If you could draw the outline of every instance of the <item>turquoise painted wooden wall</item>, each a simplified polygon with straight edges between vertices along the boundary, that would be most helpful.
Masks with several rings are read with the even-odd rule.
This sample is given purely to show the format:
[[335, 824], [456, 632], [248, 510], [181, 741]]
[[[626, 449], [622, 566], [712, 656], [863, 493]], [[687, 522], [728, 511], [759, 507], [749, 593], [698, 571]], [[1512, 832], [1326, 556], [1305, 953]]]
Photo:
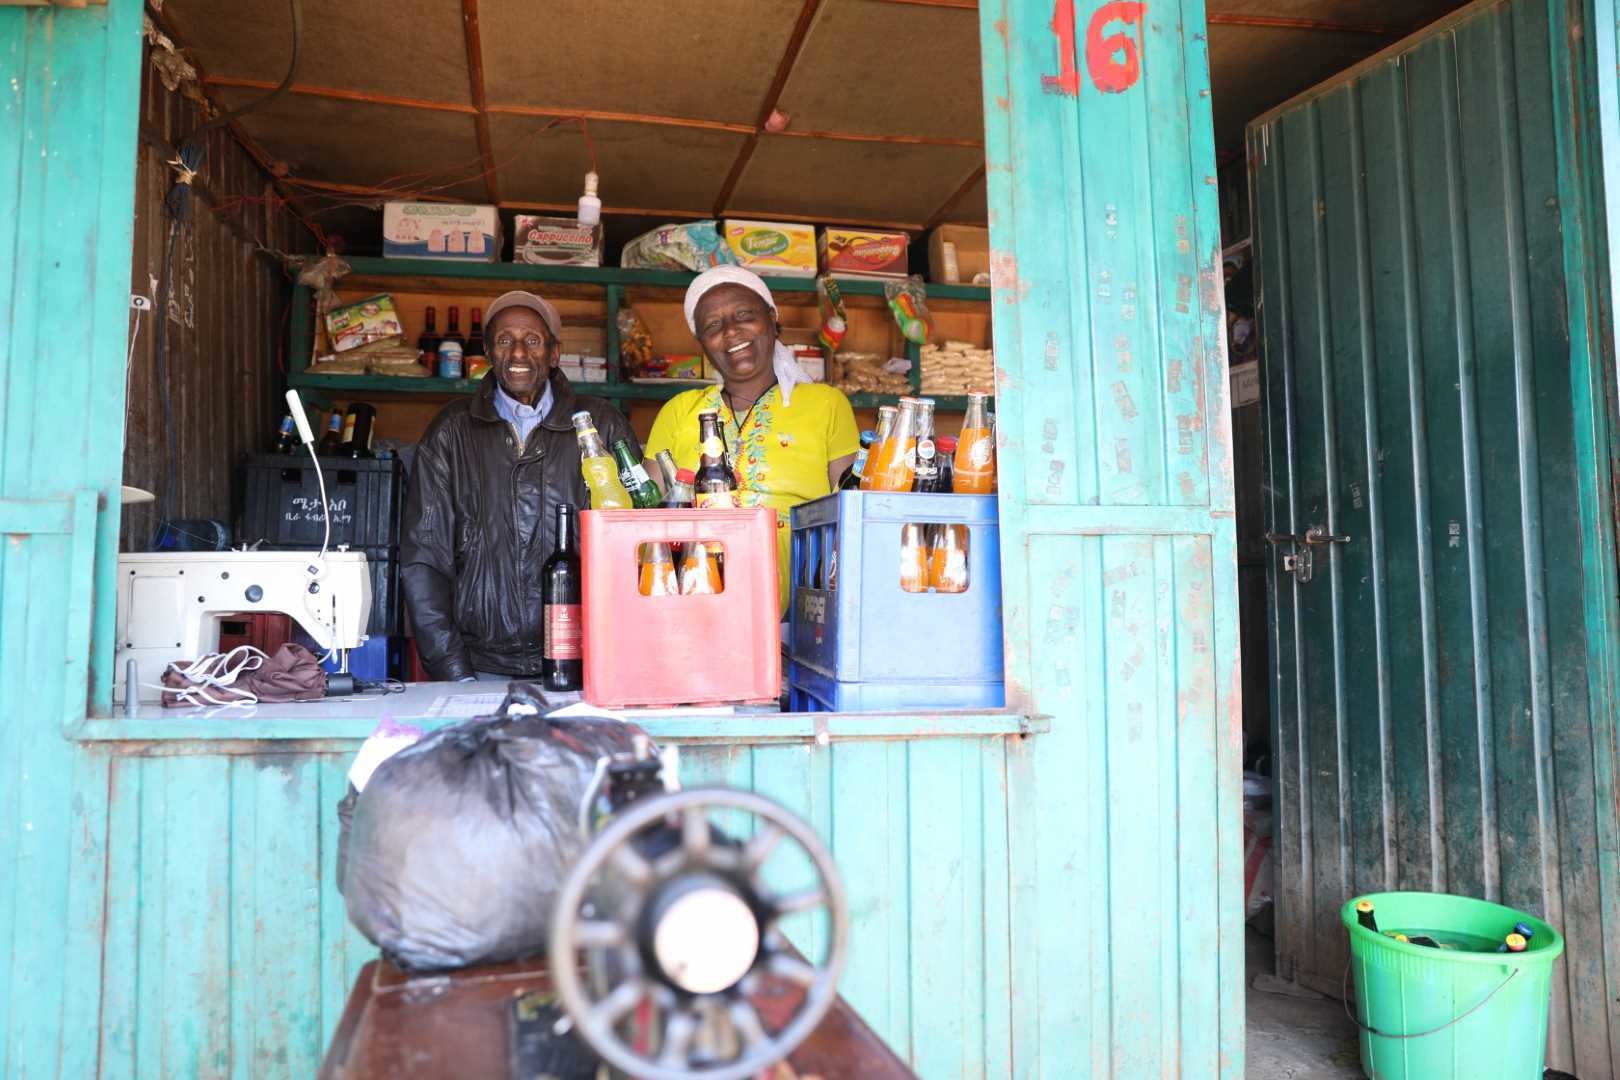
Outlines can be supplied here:
[[[672, 723], [653, 733], [687, 744], [687, 776], [757, 789], [799, 811], [829, 839], [850, 886], [855, 940], [844, 992], [924, 1076], [1241, 1076], [1243, 1043], [1235, 565], [1207, 64], [1200, 2], [1120, 3], [983, 0], [981, 8], [1000, 390], [1009, 713], [742, 723], [698, 741]], [[0, 128], [0, 146], [23, 148], [16, 169], [0, 176], [0, 229], [19, 258], [0, 264], [7, 313], [0, 338], [3, 570], [0, 580], [0, 868], [0, 1076], [306, 1076], [317, 1061], [356, 969], [372, 952], [348, 927], [331, 879], [342, 770], [365, 725], [205, 720], [129, 723], [107, 715], [105, 665], [80, 645], [93, 622], [106, 647], [119, 459], [139, 21], [137, 0], [112, 0], [106, 9], [0, 11], [0, 52], [18, 74]], [[53, 341], [49, 395], [35, 349]]]

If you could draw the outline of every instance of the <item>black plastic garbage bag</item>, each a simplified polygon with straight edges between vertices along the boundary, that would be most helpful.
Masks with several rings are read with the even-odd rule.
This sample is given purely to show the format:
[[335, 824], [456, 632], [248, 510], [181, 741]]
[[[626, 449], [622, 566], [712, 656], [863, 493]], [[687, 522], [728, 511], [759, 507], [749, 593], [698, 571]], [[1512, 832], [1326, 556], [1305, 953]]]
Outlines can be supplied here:
[[[503, 715], [456, 723], [438, 730], [380, 764], [357, 797], [351, 789], [352, 816], [340, 840], [339, 886], [352, 922], [393, 961], [409, 970], [434, 970], [521, 959], [543, 954], [558, 888], [585, 846], [578, 832], [578, 811], [600, 758], [631, 750], [638, 727], [608, 718], [556, 718]], [[527, 697], [516, 684], [501, 710]], [[340, 820], [351, 809], [340, 805]]]

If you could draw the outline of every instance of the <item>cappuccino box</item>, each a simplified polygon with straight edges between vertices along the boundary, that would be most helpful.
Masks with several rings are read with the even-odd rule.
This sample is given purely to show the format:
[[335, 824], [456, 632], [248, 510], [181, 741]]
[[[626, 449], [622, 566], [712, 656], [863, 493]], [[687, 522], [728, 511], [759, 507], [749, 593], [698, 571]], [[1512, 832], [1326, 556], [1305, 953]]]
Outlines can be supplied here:
[[907, 277], [909, 237], [906, 233], [847, 228], [829, 227], [822, 230], [819, 240], [820, 272], [841, 277], [900, 279]]
[[501, 248], [501, 229], [498, 211], [492, 206], [426, 202], [386, 202], [383, 215], [383, 255], [389, 258], [416, 258], [493, 263], [498, 261]]
[[725, 238], [740, 265], [762, 276], [814, 277], [818, 271], [815, 229], [807, 225], [739, 219], [728, 219], [725, 223]]
[[600, 224], [588, 227], [573, 219], [518, 214], [514, 219], [513, 263], [539, 265], [600, 267], [603, 231]]

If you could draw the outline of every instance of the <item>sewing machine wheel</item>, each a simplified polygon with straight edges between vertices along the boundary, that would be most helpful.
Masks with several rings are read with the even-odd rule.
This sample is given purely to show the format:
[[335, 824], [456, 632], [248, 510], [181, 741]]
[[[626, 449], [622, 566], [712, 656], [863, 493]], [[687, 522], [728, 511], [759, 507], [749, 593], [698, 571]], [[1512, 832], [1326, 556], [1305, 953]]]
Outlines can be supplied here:
[[[844, 891], [830, 853], [808, 826], [784, 808], [754, 793], [729, 789], [695, 789], [638, 800], [611, 818], [567, 876], [560, 891], [551, 931], [549, 959], [558, 997], [575, 1030], [607, 1065], [643, 1080], [744, 1080], [788, 1056], [816, 1027], [832, 1005], [847, 952], [848, 914]], [[781, 895], [766, 884], [764, 867], [785, 841], [797, 848], [815, 874], [814, 886]], [[819, 965], [805, 960], [789, 945], [779, 923], [788, 916], [826, 911], [825, 954]], [[803, 992], [803, 1000], [780, 1030], [770, 1033], [749, 998], [785, 986]], [[709, 818], [716, 811], [756, 818], [753, 838], [738, 843], [717, 832]], [[651, 1017], [652, 1032], [628, 1034]]]

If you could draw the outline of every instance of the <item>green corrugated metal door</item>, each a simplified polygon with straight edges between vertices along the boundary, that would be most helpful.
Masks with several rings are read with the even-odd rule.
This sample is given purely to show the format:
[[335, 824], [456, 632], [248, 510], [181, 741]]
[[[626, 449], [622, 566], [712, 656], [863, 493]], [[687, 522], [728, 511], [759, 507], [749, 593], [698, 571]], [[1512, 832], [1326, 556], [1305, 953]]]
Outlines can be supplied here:
[[1275, 537], [1271, 584], [1278, 844], [1277, 950], [1282, 973], [1337, 994], [1348, 952], [1336, 908], [1356, 892], [1399, 887], [1484, 896], [1546, 916], [1569, 937], [1555, 984], [1548, 1061], [1590, 1078], [1615, 1075], [1615, 953], [1620, 924], [1604, 897], [1602, 867], [1613, 854], [1613, 540], [1600, 336], [1590, 329], [1600, 301], [1582, 153], [1589, 93], [1579, 17], [1560, 0], [1507, 0], [1475, 6], [1252, 124], [1248, 134], [1264, 350], [1269, 526]]

